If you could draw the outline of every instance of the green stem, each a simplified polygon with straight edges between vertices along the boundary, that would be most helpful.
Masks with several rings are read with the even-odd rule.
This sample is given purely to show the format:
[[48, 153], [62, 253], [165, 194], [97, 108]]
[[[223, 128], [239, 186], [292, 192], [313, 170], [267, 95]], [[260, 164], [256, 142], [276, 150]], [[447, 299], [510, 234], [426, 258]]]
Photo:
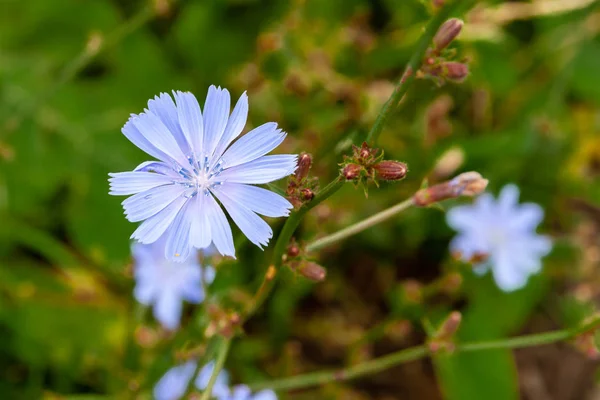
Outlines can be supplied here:
[[394, 90], [391, 96], [382, 108], [373, 126], [369, 132], [366, 140], [370, 145], [375, 146], [387, 119], [405, 94], [406, 94], [415, 77], [416, 72], [420, 69], [427, 49], [440, 26], [458, 7], [461, 2], [456, 0], [443, 8], [430, 20], [418, 42], [416, 48]]
[[279, 235], [275, 245], [271, 262], [259, 289], [250, 304], [247, 308], [244, 316], [244, 320], [249, 319], [262, 304], [268, 296], [273, 287], [277, 271], [282, 264], [282, 259], [288, 245], [295, 231], [305, 214], [317, 205], [328, 198], [340, 189], [344, 185], [344, 180], [340, 177], [338, 177], [323, 189], [309, 202], [305, 204], [296, 211], [292, 212], [283, 227]]
[[413, 200], [412, 197], [408, 199], [359, 222], [349, 226], [334, 233], [316, 240], [305, 247], [308, 252], [316, 251], [363, 231], [398, 214], [413, 205]]
[[[274, 248], [273, 256], [271, 265], [277, 270], [282, 265], [282, 257], [291, 238], [306, 213], [339, 190], [343, 185], [344, 181], [342, 177], [338, 177], [320, 191], [314, 199], [290, 215], [280, 233]], [[441, 10], [429, 23], [417, 45], [416, 49], [407, 67], [415, 71], [419, 67], [426, 50], [439, 27], [454, 10], [459, 2], [455, 1]], [[367, 141], [375, 142], [381, 132], [388, 117], [395, 108], [398, 102], [413, 82], [414, 76], [410, 75], [399, 80], [393, 93], [383, 107], [367, 137]], [[260, 293], [248, 308], [244, 319], [248, 319], [264, 301], [272, 289], [275, 280], [268, 272], [260, 288]]]
[[200, 400], [208, 400], [211, 398], [212, 392], [213, 387], [221, 370], [222, 370], [230, 348], [231, 342], [231, 338], [224, 338], [217, 350], [217, 358], [215, 362], [215, 365], [208, 383], [201, 396]]
[[[252, 390], [258, 390], [268, 388], [275, 390], [286, 390], [306, 388], [336, 381], [348, 380], [363, 376], [371, 375], [401, 364], [424, 358], [432, 354], [427, 345], [421, 345], [406, 349], [350, 367], [344, 369], [311, 373], [278, 380], [249, 385]], [[513, 349], [544, 345], [571, 339], [581, 334], [597, 329], [600, 325], [600, 317], [596, 317], [590, 321], [574, 329], [560, 330], [505, 339], [490, 341], [464, 343], [456, 345], [454, 353], [502, 349]]]

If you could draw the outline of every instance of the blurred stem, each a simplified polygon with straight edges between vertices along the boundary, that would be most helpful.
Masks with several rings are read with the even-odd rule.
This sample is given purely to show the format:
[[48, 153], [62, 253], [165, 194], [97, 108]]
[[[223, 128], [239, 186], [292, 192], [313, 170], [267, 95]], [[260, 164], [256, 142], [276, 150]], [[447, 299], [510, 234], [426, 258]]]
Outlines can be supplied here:
[[221, 370], [222, 370], [230, 348], [231, 342], [231, 338], [224, 338], [217, 350], [217, 357], [215, 363], [215, 365], [210, 378], [207, 386], [203, 392], [200, 400], [208, 400], [211, 398], [212, 392], [213, 387]]
[[375, 146], [387, 119], [400, 101], [407, 92], [415, 77], [416, 72], [420, 69], [427, 49], [440, 26], [458, 7], [463, 2], [455, 0], [441, 9], [429, 22], [426, 27], [416, 46], [416, 48], [411, 57], [391, 96], [383, 106], [373, 126], [367, 136], [366, 140], [371, 146]]
[[29, 104], [16, 112], [11, 121], [11, 126], [18, 127], [23, 120], [29, 115], [33, 113], [59, 90], [64, 85], [70, 81], [102, 52], [115, 46], [125, 38], [155, 17], [157, 13], [155, 6], [147, 6], [131, 18], [105, 36], [106, 37], [99, 36], [97, 43], [91, 45], [91, 41], [87, 43], [82, 51], [69, 62], [64, 67], [58, 77], [50, 87]]
[[[312, 373], [288, 378], [249, 385], [252, 390], [258, 390], [268, 388], [274, 390], [287, 390], [311, 387], [331, 382], [348, 380], [363, 376], [371, 375], [398, 365], [424, 358], [432, 354], [426, 344], [406, 349], [344, 369]], [[594, 319], [573, 329], [567, 329], [491, 341], [463, 343], [457, 344], [454, 353], [501, 349], [513, 349], [543, 345], [571, 339], [581, 334], [597, 329], [600, 325], [600, 316], [596, 316]]]
[[316, 240], [306, 246], [306, 251], [309, 252], [316, 251], [363, 231], [394, 216], [407, 209], [414, 204], [412, 196], [411, 197], [397, 204], [366, 219], [338, 231], [334, 233]]

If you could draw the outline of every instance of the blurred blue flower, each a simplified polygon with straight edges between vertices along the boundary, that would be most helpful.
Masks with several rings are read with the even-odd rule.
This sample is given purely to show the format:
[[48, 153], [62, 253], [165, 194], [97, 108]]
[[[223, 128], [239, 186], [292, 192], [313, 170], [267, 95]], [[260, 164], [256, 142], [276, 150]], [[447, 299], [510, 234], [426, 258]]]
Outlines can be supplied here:
[[178, 400], [185, 394], [187, 387], [196, 369], [197, 363], [194, 361], [189, 361], [184, 364], [174, 367], [167, 371], [155, 386], [153, 392], [155, 400]]
[[474, 204], [455, 207], [447, 213], [447, 223], [460, 233], [451, 241], [451, 250], [459, 254], [463, 260], [468, 261], [485, 256], [486, 260], [477, 264], [475, 269], [476, 273], [484, 273], [490, 269], [499, 288], [505, 291], [511, 291], [524, 287], [530, 275], [540, 272], [542, 266], [541, 259], [551, 251], [552, 243], [548, 237], [536, 234], [536, 228], [542, 220], [544, 212], [539, 205], [531, 203], [518, 204], [519, 190], [515, 185], [505, 185], [496, 201], [491, 194], [483, 194], [475, 200]]
[[226, 396], [220, 397], [219, 396], [219, 400], [277, 400], [276, 394], [271, 390], [263, 390], [253, 394], [247, 385], [238, 385], [233, 388], [232, 393]]
[[148, 108], [141, 114], [132, 116], [122, 129], [123, 134], [135, 145], [160, 161], [143, 162], [132, 172], [110, 173], [110, 195], [134, 195], [122, 202], [128, 220], [132, 222], [144, 221], [131, 236], [140, 242], [149, 244], [166, 235], [165, 255], [168, 259], [182, 261], [190, 255], [193, 248], [204, 248], [213, 243], [221, 254], [235, 257], [231, 228], [223, 211], [215, 198], [223, 205], [232, 219], [250, 241], [260, 247], [267, 244], [272, 235], [272, 229], [257, 214], [272, 217], [288, 216], [292, 206], [285, 198], [265, 189], [250, 185], [268, 183], [291, 174], [296, 170], [296, 155], [265, 155], [281, 144], [287, 135], [272, 122], [261, 125], [232, 143], [245, 127], [248, 111], [248, 99], [244, 92], [230, 115], [230, 95], [227, 90], [210, 86], [203, 113], [194, 95], [188, 92], [174, 92], [174, 100], [167, 94], [163, 93], [148, 101]]
[[135, 282], [134, 295], [137, 301], [148, 306], [152, 305], [155, 318], [165, 327], [172, 330], [179, 326], [182, 308], [182, 302], [186, 300], [191, 303], [199, 303], [203, 301], [205, 295], [201, 280], [201, 273], [204, 273], [205, 283], [211, 283], [215, 276], [215, 271], [210, 265], [203, 268], [199, 263], [196, 256], [190, 257], [183, 263], [176, 263], [164, 258], [165, 239], [160, 239], [149, 245], [135, 243], [132, 248], [134, 260], [134, 272]]
[[[188, 385], [197, 367], [197, 362], [192, 360], [181, 365], [174, 367], [167, 371], [155, 386], [153, 392], [156, 400], [179, 400], [185, 393]], [[220, 400], [229, 395], [229, 377], [227, 371], [221, 371], [218, 375], [212, 391], [213, 396]], [[212, 360], [202, 368], [195, 380], [194, 384], [196, 388], [201, 391], [206, 388], [211, 375], [214, 369], [214, 363]]]
[[[221, 399], [229, 395], [229, 375], [226, 370], [221, 370], [218, 375], [214, 385], [212, 389], [212, 396], [220, 400]], [[199, 373], [195, 381], [195, 387], [202, 391], [208, 386], [208, 384], [211, 376], [214, 369], [214, 361], [211, 361], [202, 368]]]

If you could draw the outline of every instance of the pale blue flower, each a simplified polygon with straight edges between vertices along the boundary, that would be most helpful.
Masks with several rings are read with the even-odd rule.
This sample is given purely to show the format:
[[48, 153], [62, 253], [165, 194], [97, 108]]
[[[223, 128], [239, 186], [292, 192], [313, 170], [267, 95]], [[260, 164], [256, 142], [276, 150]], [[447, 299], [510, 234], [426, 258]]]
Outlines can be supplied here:
[[175, 101], [167, 94], [163, 93], [148, 102], [148, 108], [141, 114], [132, 116], [122, 129], [123, 134], [135, 145], [158, 160], [142, 163], [134, 171], [110, 174], [110, 195], [134, 195], [122, 202], [127, 219], [133, 222], [143, 221], [131, 237], [142, 243], [152, 243], [162, 236], [166, 237], [165, 255], [169, 260], [186, 260], [194, 248], [207, 248], [212, 242], [221, 254], [235, 257], [232, 232], [221, 205], [248, 239], [259, 247], [267, 244], [272, 236], [271, 227], [256, 214], [272, 217], [288, 216], [292, 206], [286, 199], [270, 191], [251, 185], [268, 183], [292, 174], [296, 168], [296, 155], [265, 155], [281, 144], [286, 135], [272, 122], [261, 125], [232, 143], [243, 130], [248, 115], [248, 99], [244, 92], [230, 115], [230, 95], [227, 90], [210, 86], [203, 112], [193, 94], [179, 91], [173, 93]]
[[[181, 365], [174, 367], [167, 371], [155, 386], [153, 392], [155, 400], [179, 400], [184, 395], [197, 367], [197, 362], [192, 360]], [[229, 395], [229, 377], [227, 372], [222, 370], [217, 377], [212, 392], [214, 397], [220, 399]], [[206, 388], [211, 375], [214, 369], [214, 363], [212, 360], [202, 368], [195, 380], [194, 384], [195, 388], [201, 391]]]
[[136, 243], [131, 247], [134, 259], [134, 275], [136, 283], [134, 290], [134, 297], [142, 304], [153, 307], [153, 313], [156, 319], [165, 327], [172, 330], [177, 328], [180, 322], [183, 300], [196, 304], [203, 301], [205, 295], [201, 279], [201, 273], [204, 273], [204, 279], [207, 284], [212, 282], [215, 276], [215, 270], [209, 266], [203, 267], [199, 264], [197, 254], [182, 263], [178, 263], [168, 260], [164, 257], [166, 239], [160, 239], [149, 245]]
[[153, 392], [154, 398], [157, 400], [178, 400], [185, 394], [187, 387], [197, 367], [197, 363], [193, 360], [187, 362], [184, 364], [174, 367], [167, 371], [155, 386]]
[[[229, 395], [229, 375], [226, 370], [221, 370], [218, 375], [212, 389], [212, 396], [218, 399], [220, 399], [225, 396]], [[207, 386], [214, 369], [214, 361], [211, 361], [202, 368], [197, 377], [195, 381], [195, 385], [200, 391], [204, 390]]]
[[542, 220], [544, 212], [539, 205], [531, 203], [518, 204], [519, 190], [515, 185], [505, 185], [496, 201], [491, 194], [484, 194], [476, 199], [474, 204], [455, 207], [447, 213], [447, 223], [460, 233], [451, 241], [451, 250], [467, 261], [484, 256], [487, 260], [476, 265], [475, 272], [484, 273], [490, 269], [499, 288], [505, 291], [511, 291], [524, 287], [530, 275], [538, 273], [542, 267], [541, 259], [551, 251], [552, 244], [549, 238], [536, 233], [536, 228]]
[[219, 400], [277, 400], [277, 397], [274, 391], [270, 390], [263, 390], [253, 394], [248, 386], [244, 385], [238, 385], [233, 388], [231, 393], [226, 396], [219, 397]]

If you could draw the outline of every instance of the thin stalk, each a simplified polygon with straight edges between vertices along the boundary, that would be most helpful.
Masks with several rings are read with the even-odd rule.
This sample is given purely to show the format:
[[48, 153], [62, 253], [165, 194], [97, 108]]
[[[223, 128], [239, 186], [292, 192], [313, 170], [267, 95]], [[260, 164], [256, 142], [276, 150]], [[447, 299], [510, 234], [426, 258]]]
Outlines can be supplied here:
[[213, 387], [221, 370], [222, 370], [230, 348], [231, 342], [231, 338], [225, 338], [221, 343], [217, 351], [217, 358], [215, 362], [215, 365], [208, 383], [201, 396], [199, 400], [208, 400], [211, 398], [212, 392]]
[[400, 101], [407, 92], [415, 77], [416, 72], [420, 69], [427, 49], [440, 26], [461, 4], [461, 1], [455, 0], [441, 9], [429, 22], [420, 38], [412, 55], [407, 65], [392, 94], [381, 110], [373, 126], [369, 132], [366, 141], [373, 146], [375, 146], [387, 119]]
[[[270, 280], [265, 279], [272, 274], [267, 273], [259, 290], [259, 294], [248, 308], [244, 320], [248, 319], [260, 306], [268, 296], [273, 287], [277, 272], [282, 263], [282, 257], [291, 238], [306, 213], [339, 190], [344, 184], [344, 179], [338, 176], [316, 195], [315, 198], [290, 215], [280, 233], [274, 248], [271, 267], [275, 268], [275, 273]], [[416, 49], [405, 70], [416, 71], [420, 66], [426, 50], [436, 32], [448, 16], [452, 14], [461, 2], [455, 1], [440, 10], [428, 24], [424, 33], [416, 45]], [[414, 79], [413, 73], [407, 76], [400, 78], [393, 93], [381, 110], [373, 126], [369, 132], [366, 140], [374, 143], [380, 134], [387, 119], [396, 107], [399, 101], [411, 85]]]
[[271, 264], [268, 269], [262, 282], [252, 301], [247, 308], [244, 316], [244, 320], [250, 318], [266, 299], [272, 289], [278, 270], [282, 264], [282, 258], [288, 244], [293, 234], [306, 213], [339, 190], [343, 186], [344, 180], [339, 177], [317, 193], [311, 202], [305, 204], [296, 211], [292, 212], [279, 235], [274, 248]]
[[414, 205], [412, 197], [408, 199], [359, 222], [349, 226], [334, 233], [316, 240], [306, 246], [306, 250], [309, 252], [319, 250], [365, 230], [394, 216]]
[[[433, 355], [426, 344], [409, 348], [353, 366], [343, 369], [311, 373], [282, 379], [249, 385], [252, 390], [258, 390], [268, 388], [275, 390], [288, 390], [306, 388], [323, 384], [330, 382], [348, 380], [359, 377], [371, 375], [398, 365], [424, 358]], [[453, 352], [458, 353], [502, 349], [513, 349], [545, 345], [571, 339], [581, 334], [592, 331], [600, 326], [600, 317], [595, 317], [591, 321], [573, 329], [565, 329], [498, 340], [457, 344]]]

